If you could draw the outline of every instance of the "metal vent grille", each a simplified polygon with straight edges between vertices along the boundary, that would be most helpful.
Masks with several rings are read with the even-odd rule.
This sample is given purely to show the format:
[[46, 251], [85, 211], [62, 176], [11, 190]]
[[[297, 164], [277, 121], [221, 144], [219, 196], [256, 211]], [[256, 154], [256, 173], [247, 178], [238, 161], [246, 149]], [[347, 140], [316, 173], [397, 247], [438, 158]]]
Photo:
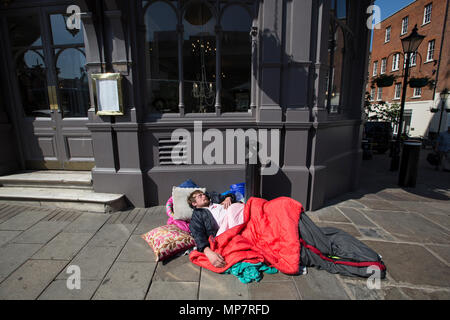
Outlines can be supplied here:
[[[159, 154], [159, 165], [163, 165], [166, 166], [170, 165], [187, 164], [187, 156], [185, 151], [186, 149], [186, 140], [180, 141], [173, 141], [169, 138], [160, 138], [158, 142]], [[172, 151], [178, 151], [177, 154], [172, 155]], [[176, 145], [178, 150], [174, 150]]]

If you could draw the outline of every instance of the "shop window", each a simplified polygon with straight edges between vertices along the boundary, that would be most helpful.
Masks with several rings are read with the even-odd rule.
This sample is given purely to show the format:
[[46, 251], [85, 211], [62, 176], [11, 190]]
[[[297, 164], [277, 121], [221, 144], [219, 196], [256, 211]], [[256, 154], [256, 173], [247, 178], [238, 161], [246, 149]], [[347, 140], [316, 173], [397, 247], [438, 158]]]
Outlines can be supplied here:
[[87, 113], [89, 108], [89, 96], [88, 75], [85, 67], [86, 61], [84, 48], [83, 29], [82, 22], [80, 29], [76, 29], [70, 30], [66, 28], [65, 16], [62, 14], [52, 14], [50, 17], [51, 27], [57, 79], [57, 89], [59, 105], [64, 117], [87, 117]]
[[144, 1], [143, 3], [145, 11], [144, 16], [144, 21], [146, 29], [144, 48], [146, 64], [146, 98], [148, 110], [155, 113], [178, 113], [179, 98], [178, 49], [177, 18], [176, 11], [176, 1], [173, 1], [173, 6], [165, 2], [159, 1], [151, 3]]
[[184, 97], [185, 113], [198, 113], [215, 112], [216, 80], [216, 53], [217, 51], [215, 30], [216, 20], [210, 7], [206, 2], [198, 1], [190, 2], [182, 18], [184, 30], [183, 37], [183, 61]]
[[252, 23], [251, 17], [246, 9], [239, 5], [233, 5], [226, 8], [221, 18], [222, 35], [221, 52], [221, 82], [222, 86], [221, 105], [222, 112], [245, 112], [250, 108], [251, 58], [251, 43], [249, 33]]
[[335, 0], [332, 2], [330, 26], [329, 25], [328, 60], [327, 85], [327, 89], [325, 94], [326, 98], [326, 106], [329, 113], [339, 113], [343, 103], [343, 72], [345, 65], [345, 26], [347, 23], [347, 15], [348, 1], [342, 0]]
[[144, 12], [144, 23], [146, 28], [145, 43], [146, 71], [146, 97], [149, 113], [178, 113], [182, 116], [188, 113], [202, 113], [247, 112], [250, 105], [252, 51], [250, 35], [252, 17], [246, 3], [233, 3], [226, 1], [219, 2], [202, 0], [178, 1], [161, 1], [142, 1]]
[[39, 14], [31, 14], [20, 16], [11, 16], [7, 17], [8, 28], [11, 41], [13, 59], [18, 80], [22, 103], [25, 116], [36, 117], [50, 117], [49, 102], [47, 88], [47, 68], [44, 56], [41, 32]]

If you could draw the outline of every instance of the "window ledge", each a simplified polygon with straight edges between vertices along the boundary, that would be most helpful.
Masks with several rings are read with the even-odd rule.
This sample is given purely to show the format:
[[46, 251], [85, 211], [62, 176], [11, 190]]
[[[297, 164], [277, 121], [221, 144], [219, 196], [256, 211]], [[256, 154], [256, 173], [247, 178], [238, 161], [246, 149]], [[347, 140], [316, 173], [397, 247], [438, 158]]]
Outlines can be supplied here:
[[396, 101], [400, 100], [400, 96], [399, 98], [393, 98], [392, 101]]
[[421, 27], [422, 27], [431, 23], [431, 20], [427, 22], [422, 24]]
[[420, 96], [412, 96], [411, 99], [419, 99], [423, 97]]
[[425, 64], [429, 63], [434, 62], [434, 59], [430, 60], [427, 60], [423, 63]]

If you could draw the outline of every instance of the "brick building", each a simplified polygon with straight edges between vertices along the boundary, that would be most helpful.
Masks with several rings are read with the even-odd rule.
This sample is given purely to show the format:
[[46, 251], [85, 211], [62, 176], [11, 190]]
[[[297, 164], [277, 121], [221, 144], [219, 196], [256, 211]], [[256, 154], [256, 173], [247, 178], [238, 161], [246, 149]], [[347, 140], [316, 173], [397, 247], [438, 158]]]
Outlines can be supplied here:
[[[426, 136], [430, 132], [437, 132], [440, 112], [432, 113], [430, 108], [440, 108], [441, 103], [439, 93], [445, 88], [450, 88], [450, 60], [449, 28], [447, 22], [449, 7], [449, 0], [417, 0], [380, 22], [374, 30], [373, 37], [371, 57], [368, 70], [369, 78], [367, 90], [370, 94], [372, 102], [384, 101], [390, 104], [396, 103], [400, 104], [403, 84], [404, 60], [401, 39], [410, 34], [415, 25], [417, 25], [418, 33], [425, 36], [416, 53], [411, 56], [409, 77], [423, 77], [427, 76], [434, 80], [436, 85], [419, 88], [407, 87], [404, 117], [404, 130], [411, 136]], [[396, 75], [393, 86], [380, 88], [372, 84], [372, 79], [381, 74]], [[446, 123], [450, 125], [450, 116], [444, 111], [441, 128], [441, 132], [447, 129]]]

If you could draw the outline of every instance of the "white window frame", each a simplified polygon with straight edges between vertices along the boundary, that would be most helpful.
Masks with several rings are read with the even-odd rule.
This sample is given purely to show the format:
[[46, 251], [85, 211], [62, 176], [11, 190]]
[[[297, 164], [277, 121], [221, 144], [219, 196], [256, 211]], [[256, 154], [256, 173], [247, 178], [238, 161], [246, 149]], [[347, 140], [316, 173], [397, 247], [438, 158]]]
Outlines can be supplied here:
[[401, 31], [401, 35], [403, 35], [407, 33], [409, 20], [409, 16], [407, 16], [403, 18], [402, 21]]
[[400, 99], [401, 95], [401, 83], [396, 83], [394, 89], [394, 100], [399, 99]]
[[422, 92], [422, 88], [414, 88], [413, 93], [413, 98], [420, 97], [421, 97]]
[[423, 25], [427, 24], [431, 22], [432, 7], [432, 3], [430, 3], [424, 7]]
[[377, 101], [382, 101], [382, 87], [378, 87], [377, 90]]
[[392, 67], [392, 71], [398, 71], [399, 69], [399, 65], [400, 55], [401, 54], [397, 53], [393, 55]]
[[377, 75], [378, 61], [374, 61], [373, 66], [373, 76], [376, 76]]
[[369, 101], [374, 101], [375, 93], [375, 88], [371, 88], [370, 90]]
[[386, 72], [386, 68], [387, 60], [388, 59], [384, 58], [381, 60], [380, 73], [380, 74], [384, 74]]
[[390, 41], [391, 33], [391, 26], [390, 26], [386, 28], [385, 33], [385, 43], [389, 42]]
[[433, 58], [435, 49], [435, 40], [432, 40], [428, 42], [427, 55], [426, 63], [434, 60]]
[[417, 51], [413, 52], [411, 52], [410, 55], [410, 67], [412, 66], [416, 66], [417, 55]]

